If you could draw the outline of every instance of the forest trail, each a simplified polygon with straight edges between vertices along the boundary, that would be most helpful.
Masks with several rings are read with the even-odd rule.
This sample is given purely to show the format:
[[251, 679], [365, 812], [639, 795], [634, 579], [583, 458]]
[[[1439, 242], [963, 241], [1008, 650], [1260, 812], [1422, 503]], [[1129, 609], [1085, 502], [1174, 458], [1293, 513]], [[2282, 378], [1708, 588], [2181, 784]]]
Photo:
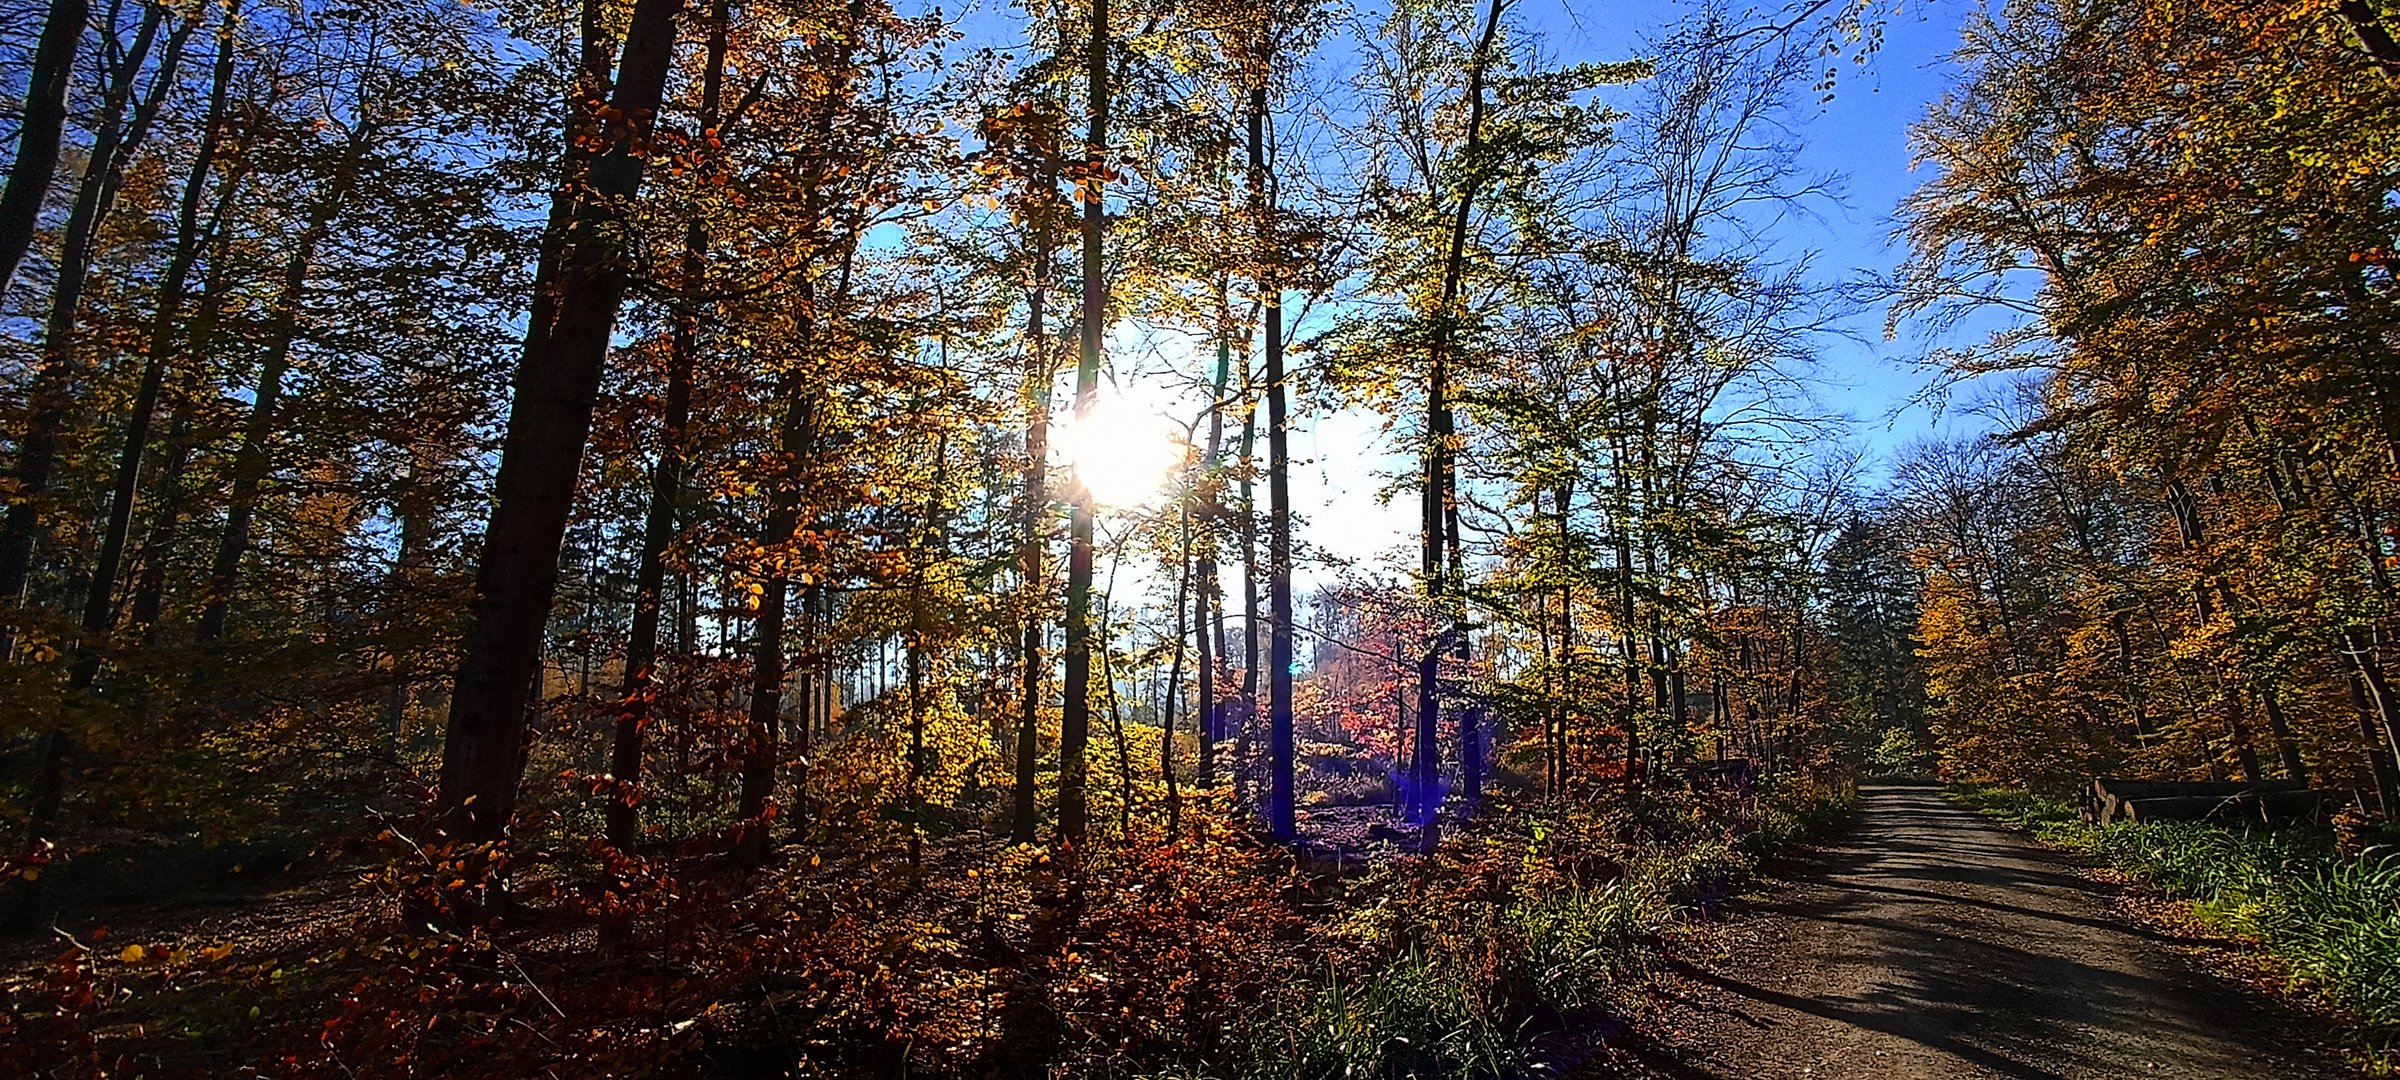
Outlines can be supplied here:
[[1865, 787], [1856, 825], [1795, 874], [1793, 885], [1757, 902], [1729, 927], [1721, 956], [1687, 956], [1668, 980], [1672, 1001], [1643, 1056], [1678, 1077], [1703, 1078], [2104, 1078], [2171, 1077], [2276, 1080], [2351, 1074], [2305, 1044], [2319, 1024], [2260, 999], [2195, 967], [2162, 936], [2111, 910], [2118, 888], [2083, 877], [2063, 857], [1950, 801], [1930, 785]]

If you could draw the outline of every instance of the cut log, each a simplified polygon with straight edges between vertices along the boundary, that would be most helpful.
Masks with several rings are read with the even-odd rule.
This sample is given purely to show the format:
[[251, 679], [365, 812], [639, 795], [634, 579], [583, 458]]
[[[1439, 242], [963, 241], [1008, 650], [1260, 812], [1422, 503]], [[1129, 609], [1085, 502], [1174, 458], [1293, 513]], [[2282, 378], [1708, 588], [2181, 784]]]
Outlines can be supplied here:
[[2121, 820], [2136, 822], [2180, 821], [2203, 821], [2273, 823], [2322, 820], [2332, 809], [2348, 801], [2348, 793], [2322, 790], [2284, 790], [2257, 792], [2241, 792], [2225, 795], [2183, 795], [2127, 799], [2120, 803]]
[[2252, 793], [2288, 793], [2308, 790], [2300, 782], [2288, 780], [2265, 781], [2255, 785], [2232, 781], [2181, 781], [2096, 778], [2087, 786], [2080, 801], [2085, 820], [2103, 824], [2126, 819], [2126, 803], [2137, 800], [2168, 799], [2220, 799]]

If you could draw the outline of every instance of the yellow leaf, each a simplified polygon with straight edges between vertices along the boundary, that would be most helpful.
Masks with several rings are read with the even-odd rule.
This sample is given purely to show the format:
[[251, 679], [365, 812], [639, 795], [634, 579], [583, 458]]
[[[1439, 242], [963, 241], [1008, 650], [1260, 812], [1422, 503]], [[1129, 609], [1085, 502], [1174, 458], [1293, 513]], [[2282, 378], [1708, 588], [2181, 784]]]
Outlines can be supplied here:
[[127, 945], [120, 953], [117, 959], [126, 963], [138, 963], [146, 959], [147, 953], [144, 947], [138, 944]]

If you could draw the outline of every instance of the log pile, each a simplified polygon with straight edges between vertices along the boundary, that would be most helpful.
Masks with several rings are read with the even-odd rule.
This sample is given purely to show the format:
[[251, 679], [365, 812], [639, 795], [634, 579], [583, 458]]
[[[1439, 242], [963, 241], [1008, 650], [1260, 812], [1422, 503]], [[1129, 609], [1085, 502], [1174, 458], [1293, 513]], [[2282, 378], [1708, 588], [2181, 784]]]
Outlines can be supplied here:
[[2348, 792], [2314, 789], [2290, 780], [2264, 781], [2254, 784], [2232, 781], [2171, 781], [2095, 778], [2082, 793], [2082, 812], [2085, 820], [2103, 824], [2118, 822], [2193, 821], [2242, 822], [2267, 824], [2322, 821], [2352, 797]]

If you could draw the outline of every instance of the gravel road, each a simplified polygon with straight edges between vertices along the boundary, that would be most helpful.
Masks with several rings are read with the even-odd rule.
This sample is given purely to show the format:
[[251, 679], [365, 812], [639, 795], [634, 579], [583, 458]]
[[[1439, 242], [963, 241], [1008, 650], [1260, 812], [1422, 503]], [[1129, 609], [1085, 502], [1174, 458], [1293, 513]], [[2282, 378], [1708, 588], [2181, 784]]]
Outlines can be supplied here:
[[2112, 912], [2113, 887], [2080, 876], [2062, 857], [1947, 800], [1931, 786], [1867, 787], [1857, 823], [1839, 842], [1819, 851], [1791, 888], [1772, 894], [1727, 929], [1721, 957], [1686, 957], [1668, 979], [1672, 1001], [1641, 1054], [1652, 1072], [1691, 1078], [2025, 1078], [2274, 1080], [2355, 1075], [2309, 1046], [2322, 1026], [2195, 968], [2161, 936]]

